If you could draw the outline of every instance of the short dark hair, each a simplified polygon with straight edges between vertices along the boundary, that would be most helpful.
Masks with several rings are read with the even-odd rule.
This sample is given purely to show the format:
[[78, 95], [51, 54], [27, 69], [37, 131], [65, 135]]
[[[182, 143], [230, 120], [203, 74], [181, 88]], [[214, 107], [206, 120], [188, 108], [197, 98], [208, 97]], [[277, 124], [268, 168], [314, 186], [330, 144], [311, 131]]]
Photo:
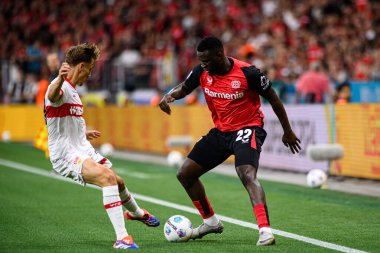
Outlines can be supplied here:
[[351, 88], [350, 83], [346, 81], [344, 81], [344, 82], [340, 84], [336, 87], [336, 91], [339, 92], [343, 90], [343, 88], [347, 87], [350, 88]]
[[197, 47], [197, 51], [199, 52], [203, 52], [209, 50], [224, 50], [224, 48], [222, 42], [216, 37], [211, 35], [204, 38], [200, 41]]
[[82, 62], [91, 63], [92, 60], [96, 60], [99, 58], [100, 52], [99, 48], [94, 44], [84, 43], [82, 44], [70, 47], [66, 54], [65, 61], [71, 66], [75, 66], [80, 63]]

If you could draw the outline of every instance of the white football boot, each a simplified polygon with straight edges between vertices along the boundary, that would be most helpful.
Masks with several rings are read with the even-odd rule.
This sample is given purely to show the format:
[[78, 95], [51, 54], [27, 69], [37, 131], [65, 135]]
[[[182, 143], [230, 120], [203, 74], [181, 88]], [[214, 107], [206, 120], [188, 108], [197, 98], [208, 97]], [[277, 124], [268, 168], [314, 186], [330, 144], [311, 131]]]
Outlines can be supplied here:
[[264, 227], [259, 230], [259, 240], [258, 240], [256, 245], [259, 246], [267, 246], [275, 244], [275, 238], [270, 228]]
[[192, 239], [199, 239], [206, 235], [210, 233], [222, 233], [224, 228], [224, 227], [220, 220], [219, 223], [217, 225], [213, 226], [208, 225], [205, 223], [203, 223], [199, 226], [193, 229], [192, 233], [190, 237]]

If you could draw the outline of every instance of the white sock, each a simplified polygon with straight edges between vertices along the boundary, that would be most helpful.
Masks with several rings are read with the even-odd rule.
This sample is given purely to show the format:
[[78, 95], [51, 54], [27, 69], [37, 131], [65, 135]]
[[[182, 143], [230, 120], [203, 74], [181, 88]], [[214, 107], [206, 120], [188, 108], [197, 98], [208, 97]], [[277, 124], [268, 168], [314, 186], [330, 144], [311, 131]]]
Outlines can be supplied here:
[[114, 186], [107, 186], [102, 188], [103, 192], [103, 203], [105, 207], [110, 220], [111, 220], [113, 226], [117, 237], [117, 241], [122, 239], [128, 235], [125, 225], [122, 207], [121, 201], [118, 190], [118, 186], [116, 185], [112, 185]]
[[120, 192], [120, 196], [122, 203], [122, 204], [132, 215], [136, 217], [140, 217], [144, 215], [144, 211], [140, 208], [132, 195], [131, 195], [126, 187], [124, 191]]
[[210, 226], [215, 226], [219, 223], [219, 219], [214, 215], [208, 218], [204, 219], [204, 223]]

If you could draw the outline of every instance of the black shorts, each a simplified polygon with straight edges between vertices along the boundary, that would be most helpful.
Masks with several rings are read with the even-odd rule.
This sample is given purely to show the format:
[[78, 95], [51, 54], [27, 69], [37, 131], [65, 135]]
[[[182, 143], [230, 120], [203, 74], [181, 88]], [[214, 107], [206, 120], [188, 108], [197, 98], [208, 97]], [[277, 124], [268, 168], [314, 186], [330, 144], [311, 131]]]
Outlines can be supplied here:
[[188, 157], [203, 167], [208, 170], [212, 169], [226, 160], [230, 155], [235, 154], [235, 167], [243, 165], [252, 165], [257, 169], [259, 165], [259, 158], [262, 146], [267, 135], [264, 129], [260, 127], [254, 126], [252, 127], [246, 127], [236, 131], [228, 132], [222, 132], [215, 128], [211, 129], [207, 135], [202, 137], [195, 145], [189, 154]]

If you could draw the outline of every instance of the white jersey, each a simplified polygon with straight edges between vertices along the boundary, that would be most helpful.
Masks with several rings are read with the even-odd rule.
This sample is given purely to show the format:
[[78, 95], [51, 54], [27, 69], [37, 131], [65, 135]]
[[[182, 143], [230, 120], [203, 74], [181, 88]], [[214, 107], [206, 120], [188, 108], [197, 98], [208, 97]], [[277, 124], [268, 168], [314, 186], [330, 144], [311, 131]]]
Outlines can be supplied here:
[[[81, 176], [82, 165], [84, 160], [91, 157], [97, 162], [104, 164], [104, 162], [110, 162], [96, 152], [86, 137], [86, 128], [85, 121], [83, 117], [83, 106], [78, 93], [73, 85], [67, 80], [65, 80], [61, 88], [62, 96], [60, 100], [54, 103], [49, 100], [47, 95], [51, 86], [50, 84], [45, 95], [45, 116], [48, 133], [48, 146], [51, 162], [55, 171], [64, 176], [74, 178], [75, 181], [78, 181], [83, 184]], [[51, 82], [54, 83], [57, 79], [57, 78]]]

